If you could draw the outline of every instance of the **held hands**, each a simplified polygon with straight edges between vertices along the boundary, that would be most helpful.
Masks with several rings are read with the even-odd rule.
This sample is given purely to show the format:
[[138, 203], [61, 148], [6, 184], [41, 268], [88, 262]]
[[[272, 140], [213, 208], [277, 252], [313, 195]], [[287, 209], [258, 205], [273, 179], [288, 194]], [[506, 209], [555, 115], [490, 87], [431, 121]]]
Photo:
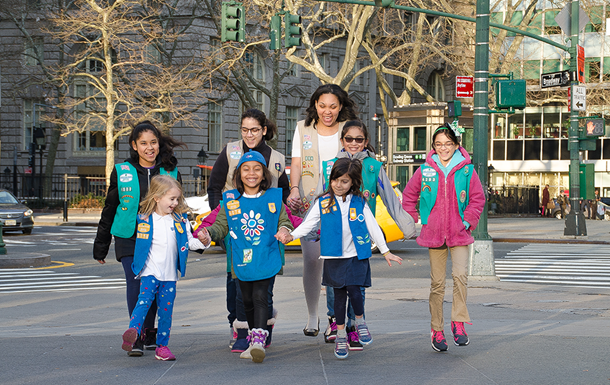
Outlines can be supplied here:
[[203, 228], [198, 232], [197, 236], [200, 242], [207, 247], [210, 246], [211, 242], [211, 237], [209, 233], [205, 227], [201, 227]]
[[292, 212], [296, 212], [300, 209], [301, 205], [301, 201], [300, 196], [299, 189], [295, 188], [290, 190], [290, 194], [288, 198], [287, 199], [287, 203]]
[[390, 267], [392, 266], [391, 261], [397, 262], [397, 263], [401, 265], [402, 258], [399, 257], [395, 255], [388, 251], [387, 253], [383, 255], [387, 262]]
[[277, 233], [275, 236], [276, 239], [284, 244], [290, 243], [294, 238], [290, 235], [289, 231], [284, 227], [282, 227]]

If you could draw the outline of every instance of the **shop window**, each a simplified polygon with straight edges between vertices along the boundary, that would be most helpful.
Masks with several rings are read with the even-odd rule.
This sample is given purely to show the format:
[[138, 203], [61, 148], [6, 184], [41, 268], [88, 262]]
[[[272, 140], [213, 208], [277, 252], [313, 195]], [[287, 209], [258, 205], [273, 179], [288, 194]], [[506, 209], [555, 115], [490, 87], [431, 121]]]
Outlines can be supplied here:
[[561, 149], [560, 160], [570, 160], [570, 153], [568, 150], [568, 140], [561, 140]]
[[400, 184], [400, 188], [398, 189], [402, 190], [405, 188], [409, 178], [409, 166], [397, 166], [396, 169], [396, 179]]
[[559, 160], [559, 140], [547, 139], [548, 140], [543, 140], [542, 145], [542, 160]]
[[523, 118], [524, 120], [523, 114], [520, 112], [513, 115], [510, 115], [508, 120], [509, 138], [514, 139], [518, 138], [520, 139], [524, 137], [524, 125]]
[[525, 141], [525, 154], [524, 159], [527, 160], [540, 160], [541, 145], [541, 141], [537, 140], [531, 140], [529, 141]]
[[493, 128], [493, 138], [496, 139], [502, 139], [506, 138], [506, 118], [503, 116], [496, 116], [496, 119], [495, 124]]
[[493, 160], [501, 160], [501, 161], [505, 160], [505, 143], [507, 143], [503, 140], [498, 140], [500, 141], [493, 141]]
[[602, 148], [601, 150], [602, 143], [601, 139], [598, 138], [596, 141], [596, 149], [592, 151], [587, 151], [587, 159], [590, 160], [600, 160], [601, 158], [602, 152]]
[[506, 154], [507, 152], [506, 160], [519, 160], [519, 161], [523, 160], [523, 140], [507, 140], [507, 149]]
[[525, 138], [537, 138], [541, 137], [541, 113], [529, 113], [525, 115]]
[[603, 159], [608, 160], [610, 160], [610, 139], [606, 139], [608, 138], [602, 140], [602, 155]]
[[560, 130], [561, 129], [559, 121], [560, 121], [560, 117], [559, 113], [544, 113], [543, 120], [544, 118], [543, 131], [543, 137], [548, 138], [559, 138]]
[[402, 127], [404, 128], [397, 128], [396, 146], [396, 150], [394, 150], [398, 152], [401, 151], [409, 151], [409, 136], [410, 128], [406, 127]]

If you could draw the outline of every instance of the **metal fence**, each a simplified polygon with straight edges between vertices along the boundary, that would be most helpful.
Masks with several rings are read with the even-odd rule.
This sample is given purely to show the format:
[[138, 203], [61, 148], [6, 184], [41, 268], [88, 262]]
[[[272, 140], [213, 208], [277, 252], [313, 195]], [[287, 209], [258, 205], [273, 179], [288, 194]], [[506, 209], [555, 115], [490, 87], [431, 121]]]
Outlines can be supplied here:
[[[37, 202], [34, 206], [62, 207], [65, 200], [70, 207], [96, 208], [95, 206], [102, 207], [106, 193], [106, 181], [104, 175], [82, 175], [54, 174], [49, 179], [45, 175], [41, 175], [2, 173], [0, 177], [0, 187], [12, 192], [19, 200], [26, 200], [30, 204]], [[207, 187], [207, 174], [196, 178], [182, 180], [185, 197], [205, 195]]]

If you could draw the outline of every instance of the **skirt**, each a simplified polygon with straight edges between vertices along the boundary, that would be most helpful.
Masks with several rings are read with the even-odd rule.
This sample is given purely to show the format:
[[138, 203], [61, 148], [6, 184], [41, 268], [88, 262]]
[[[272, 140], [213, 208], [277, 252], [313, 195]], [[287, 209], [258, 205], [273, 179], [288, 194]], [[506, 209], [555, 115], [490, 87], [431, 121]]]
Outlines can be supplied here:
[[371, 272], [369, 259], [360, 260], [356, 257], [350, 258], [324, 259], [323, 279], [322, 284], [329, 287], [336, 288], [340, 288], [352, 285], [367, 287], [371, 287]]

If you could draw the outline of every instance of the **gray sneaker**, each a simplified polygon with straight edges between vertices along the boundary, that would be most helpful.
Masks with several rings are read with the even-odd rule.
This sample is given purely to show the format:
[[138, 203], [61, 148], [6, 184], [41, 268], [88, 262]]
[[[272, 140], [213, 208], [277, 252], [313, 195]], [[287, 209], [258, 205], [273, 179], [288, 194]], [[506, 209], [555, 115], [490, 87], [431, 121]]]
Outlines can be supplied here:
[[346, 337], [337, 337], [335, 340], [335, 349], [334, 353], [337, 358], [339, 359], [343, 359], [347, 358], [349, 353], [347, 339]]

